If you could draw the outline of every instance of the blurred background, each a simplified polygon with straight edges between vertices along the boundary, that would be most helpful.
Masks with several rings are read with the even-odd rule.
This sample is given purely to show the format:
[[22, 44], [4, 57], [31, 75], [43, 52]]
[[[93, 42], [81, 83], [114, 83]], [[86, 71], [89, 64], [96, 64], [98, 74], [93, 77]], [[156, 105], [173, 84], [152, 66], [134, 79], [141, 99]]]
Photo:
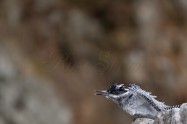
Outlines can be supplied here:
[[158, 96], [158, 101], [163, 101], [170, 105], [180, 104], [187, 101], [187, 19], [187, 0], [99, 0], [92, 1], [88, 0], [1, 0], [0, 3], [0, 124], [127, 124], [131, 122], [131, 117], [120, 109], [116, 104], [99, 96], [94, 95], [95, 90], [104, 89], [108, 88], [113, 82], [123, 83], [127, 85], [130, 83], [135, 83], [147, 91], [153, 92], [153, 94]]

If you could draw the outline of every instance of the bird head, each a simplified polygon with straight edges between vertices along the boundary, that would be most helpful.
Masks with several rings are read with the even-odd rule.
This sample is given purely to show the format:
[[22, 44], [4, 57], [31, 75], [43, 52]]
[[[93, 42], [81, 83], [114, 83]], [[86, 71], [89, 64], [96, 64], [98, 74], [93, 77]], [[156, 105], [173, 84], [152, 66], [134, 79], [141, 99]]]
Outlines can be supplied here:
[[120, 84], [114, 83], [106, 90], [97, 90], [95, 94], [96, 95], [101, 95], [106, 97], [107, 98], [112, 100], [116, 102], [117, 100], [118, 102], [118, 98], [119, 100], [123, 95], [127, 93], [128, 89], [125, 88], [124, 84]]

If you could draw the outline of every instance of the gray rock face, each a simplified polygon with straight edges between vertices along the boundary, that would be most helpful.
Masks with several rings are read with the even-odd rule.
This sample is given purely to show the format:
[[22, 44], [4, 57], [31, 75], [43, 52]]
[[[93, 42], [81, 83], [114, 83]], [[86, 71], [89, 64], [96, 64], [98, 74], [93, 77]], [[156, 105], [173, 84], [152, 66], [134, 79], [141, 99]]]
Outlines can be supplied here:
[[71, 117], [71, 113], [69, 109], [63, 102], [59, 100], [55, 94], [54, 90], [50, 84], [52, 84], [52, 82], [44, 77], [37, 76], [33, 73], [29, 71], [29, 65], [26, 61], [26, 58], [24, 58], [11, 49], [9, 49], [1, 45], [0, 46], [0, 124], [70, 124]]
[[139, 118], [135, 120], [132, 124], [153, 124], [154, 122], [154, 120], [146, 118]]
[[158, 113], [157, 118], [155, 120], [144, 118], [140, 119], [136, 119], [132, 124], [187, 124], [187, 103], [184, 103], [180, 108], [176, 108], [169, 111], [162, 112]]

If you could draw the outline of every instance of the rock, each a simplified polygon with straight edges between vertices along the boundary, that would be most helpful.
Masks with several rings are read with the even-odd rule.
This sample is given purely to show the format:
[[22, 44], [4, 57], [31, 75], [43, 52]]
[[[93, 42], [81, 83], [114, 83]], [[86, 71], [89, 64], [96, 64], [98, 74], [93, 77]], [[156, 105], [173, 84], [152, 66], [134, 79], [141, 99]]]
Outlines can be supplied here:
[[27, 59], [22, 56], [21, 57], [21, 53], [16, 53], [19, 51], [7, 48], [1, 44], [0, 47], [0, 104], [0, 124], [70, 124], [71, 116], [71, 112], [69, 108], [63, 101], [58, 98], [52, 85], [52, 81], [43, 76], [38, 76], [31, 72]]
[[146, 118], [140, 118], [136, 119], [133, 123], [132, 121], [132, 124], [154, 124], [154, 120]]
[[180, 111], [180, 115], [181, 121], [183, 124], [187, 124], [187, 103], [183, 103], [185, 104], [182, 104]]
[[158, 114], [155, 120], [150, 119], [146, 118], [141, 118], [137, 119], [133, 122], [131, 123], [134, 124], [187, 124], [187, 103], [185, 103], [179, 108], [175, 108], [169, 111], [166, 111], [158, 113]]

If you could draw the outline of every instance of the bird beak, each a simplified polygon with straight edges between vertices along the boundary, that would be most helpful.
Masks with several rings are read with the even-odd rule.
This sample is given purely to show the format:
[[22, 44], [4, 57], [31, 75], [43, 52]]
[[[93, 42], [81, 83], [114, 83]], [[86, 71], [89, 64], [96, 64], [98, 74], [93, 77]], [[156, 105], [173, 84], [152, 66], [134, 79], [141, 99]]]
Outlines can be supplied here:
[[117, 95], [111, 94], [106, 91], [102, 91], [98, 90], [95, 92], [95, 95], [99, 95], [107, 97], [106, 98], [115, 100], [119, 98], [119, 96]]
[[95, 93], [95, 95], [97, 95], [108, 96], [110, 94], [106, 91], [97, 90]]

